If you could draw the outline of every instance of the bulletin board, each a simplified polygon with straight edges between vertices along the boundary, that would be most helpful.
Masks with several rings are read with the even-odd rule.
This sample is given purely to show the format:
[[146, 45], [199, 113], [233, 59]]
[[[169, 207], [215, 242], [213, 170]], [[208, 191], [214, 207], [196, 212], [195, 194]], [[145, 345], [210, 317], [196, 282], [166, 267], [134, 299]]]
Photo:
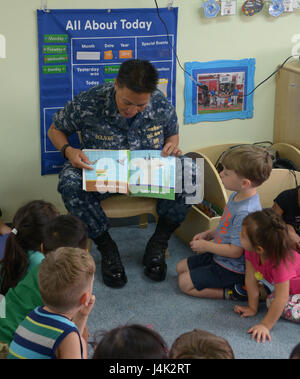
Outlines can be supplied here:
[[[176, 58], [177, 28], [178, 8], [160, 8], [159, 13], [164, 22], [159, 18], [155, 8], [134, 9], [72, 10], [37, 10], [39, 61], [40, 106], [41, 152], [41, 175], [59, 173], [64, 163], [61, 153], [55, 148], [47, 136], [47, 132], [53, 121], [53, 114], [62, 108], [79, 93], [93, 87], [115, 79], [121, 63], [128, 59], [143, 59], [148, 60], [157, 68], [159, 75], [159, 82], [158, 86], [172, 104], [176, 106]], [[69, 143], [75, 147], [79, 147], [78, 137], [74, 135], [69, 138]]]

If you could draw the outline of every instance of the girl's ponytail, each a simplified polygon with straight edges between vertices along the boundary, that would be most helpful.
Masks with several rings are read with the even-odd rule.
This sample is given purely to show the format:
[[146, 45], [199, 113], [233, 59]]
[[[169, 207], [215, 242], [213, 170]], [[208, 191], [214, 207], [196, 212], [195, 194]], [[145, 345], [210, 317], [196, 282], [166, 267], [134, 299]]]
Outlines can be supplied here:
[[18, 236], [11, 232], [8, 236], [6, 242], [4, 256], [1, 262], [1, 269], [0, 274], [1, 282], [0, 293], [4, 296], [10, 287], [15, 287], [18, 282], [20, 278], [22, 278], [26, 271], [29, 263], [29, 259], [27, 253], [20, 244], [18, 240]]
[[267, 208], [259, 211], [248, 214], [243, 221], [243, 226], [246, 227], [248, 237], [253, 247], [255, 248], [259, 246], [264, 249], [266, 257], [271, 259], [275, 267], [281, 262], [292, 257], [291, 242], [288, 233], [288, 229], [286, 224], [280, 216], [271, 208]]
[[16, 286], [19, 281], [26, 273], [29, 264], [28, 251], [40, 251], [41, 244], [44, 240], [44, 226], [52, 219], [59, 214], [53, 205], [42, 200], [36, 200], [28, 203], [17, 211], [13, 221], [13, 228], [6, 241], [4, 256], [1, 262], [0, 281], [1, 279], [0, 294], [5, 295], [9, 288]]

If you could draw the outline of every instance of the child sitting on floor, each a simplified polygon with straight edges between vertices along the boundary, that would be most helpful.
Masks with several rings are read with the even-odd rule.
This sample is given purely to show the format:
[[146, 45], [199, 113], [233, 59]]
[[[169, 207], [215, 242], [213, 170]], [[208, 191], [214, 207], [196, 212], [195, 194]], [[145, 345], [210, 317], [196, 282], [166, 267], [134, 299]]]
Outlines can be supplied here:
[[253, 316], [257, 313], [259, 300], [259, 282], [261, 281], [269, 288], [270, 294], [267, 299], [266, 303], [268, 308], [267, 314], [259, 324], [252, 327], [247, 332], [252, 334], [252, 339], [256, 338], [257, 342], [263, 342], [267, 339], [271, 340], [270, 331], [280, 317], [299, 323], [300, 323], [300, 255], [295, 251], [291, 249], [291, 242], [288, 235], [288, 230], [287, 226], [280, 216], [272, 209], [266, 209], [248, 215], [243, 222], [241, 234], [241, 241], [242, 245], [245, 250], [246, 264], [246, 287], [248, 295], [248, 306], [235, 306], [234, 311], [244, 317], [248, 317]]
[[[94, 304], [95, 298], [92, 294], [95, 268], [95, 263], [90, 253], [82, 249], [67, 247], [61, 247], [47, 255], [40, 265], [38, 275], [40, 291], [44, 305], [36, 308], [30, 312], [16, 330], [13, 341], [10, 345], [8, 357], [10, 359], [78, 359], [87, 358], [87, 352], [86, 345], [82, 343], [82, 335], [90, 312]], [[77, 315], [77, 327], [72, 320]]]
[[1, 263], [0, 279], [1, 281], [0, 294], [5, 295], [10, 288], [15, 286], [32, 268], [40, 263], [44, 257], [40, 250], [40, 246], [44, 239], [43, 230], [44, 226], [52, 219], [58, 216], [58, 212], [52, 204], [41, 200], [34, 200], [23, 206], [16, 212], [13, 221], [13, 228], [7, 238], [5, 248], [4, 256], [0, 263]]
[[281, 216], [286, 223], [288, 227], [289, 233], [292, 243], [292, 248], [300, 253], [300, 185], [295, 188], [289, 189], [282, 192], [274, 199], [273, 209]]
[[227, 190], [233, 191], [226, 206], [218, 227], [195, 235], [190, 243], [191, 249], [197, 254], [178, 262], [177, 269], [179, 287], [185, 294], [202, 298], [238, 299], [240, 295], [236, 288], [238, 284], [241, 289], [244, 282], [245, 262], [239, 236], [243, 219], [250, 213], [261, 209], [259, 197], [255, 188], [268, 179], [272, 169], [272, 159], [266, 149], [251, 145], [244, 145], [228, 150], [222, 161], [223, 170], [220, 175], [223, 184]]
[[[16, 329], [30, 311], [38, 306], [43, 306], [43, 301], [39, 290], [38, 281], [38, 276], [39, 264], [26, 274], [24, 278], [14, 288], [10, 288], [5, 296], [6, 306], [6, 311], [5, 318], [0, 318], [0, 359], [6, 358], [8, 350]], [[54, 218], [44, 227], [44, 240], [39, 250], [41, 250], [45, 255], [63, 246], [72, 247], [77, 247], [83, 249], [87, 249], [88, 235], [87, 229], [84, 223], [76, 217], [71, 215], [62, 215]]]

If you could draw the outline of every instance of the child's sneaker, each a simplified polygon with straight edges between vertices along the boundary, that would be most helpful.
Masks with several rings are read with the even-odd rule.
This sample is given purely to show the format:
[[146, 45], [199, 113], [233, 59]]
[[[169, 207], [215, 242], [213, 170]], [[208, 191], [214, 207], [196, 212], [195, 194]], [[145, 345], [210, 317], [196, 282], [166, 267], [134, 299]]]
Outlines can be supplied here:
[[232, 291], [233, 289], [233, 296], [237, 299], [235, 300], [243, 301], [247, 301], [248, 299], [247, 291], [245, 286], [240, 284], [241, 283], [238, 283], [234, 285]]
[[225, 288], [224, 291], [224, 299], [236, 301], [247, 301], [248, 299], [246, 288], [240, 284], [236, 284], [231, 288]]

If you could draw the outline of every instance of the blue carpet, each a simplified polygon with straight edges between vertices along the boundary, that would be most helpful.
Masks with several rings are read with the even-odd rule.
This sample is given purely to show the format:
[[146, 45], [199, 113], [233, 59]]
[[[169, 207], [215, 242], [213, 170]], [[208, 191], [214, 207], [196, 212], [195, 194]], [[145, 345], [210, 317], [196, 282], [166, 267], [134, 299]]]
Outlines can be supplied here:
[[[152, 324], [155, 330], [160, 333], [167, 343], [169, 348], [173, 342], [180, 334], [197, 328], [206, 330], [224, 338], [229, 342], [237, 359], [281, 359], [287, 359], [294, 346], [300, 342], [300, 325], [280, 319], [271, 332], [272, 342], [267, 341], [265, 344], [253, 342], [247, 332], [250, 327], [260, 322], [266, 313], [266, 304], [261, 303], [258, 314], [254, 317], [245, 319], [234, 313], [233, 308], [236, 303], [231, 301], [208, 299], [201, 299], [190, 297], [180, 292], [177, 283], [176, 264], [182, 259], [192, 254], [188, 246], [175, 235], [172, 236], [168, 246], [170, 255], [167, 260], [168, 270], [167, 277], [164, 282], [154, 282], [147, 278], [143, 272], [142, 259], [145, 247], [154, 230], [154, 224], [149, 224], [147, 229], [141, 229], [137, 226], [115, 227], [110, 229], [110, 233], [118, 245], [121, 257], [128, 279], [127, 285], [120, 289], [113, 289], [105, 286], [102, 281], [101, 270], [101, 255], [92, 243], [91, 252], [97, 265], [94, 286], [94, 293], [96, 297], [96, 302], [88, 320], [88, 326], [92, 340], [95, 332], [110, 329], [126, 323]], [[89, 350], [90, 357], [93, 351]]]

